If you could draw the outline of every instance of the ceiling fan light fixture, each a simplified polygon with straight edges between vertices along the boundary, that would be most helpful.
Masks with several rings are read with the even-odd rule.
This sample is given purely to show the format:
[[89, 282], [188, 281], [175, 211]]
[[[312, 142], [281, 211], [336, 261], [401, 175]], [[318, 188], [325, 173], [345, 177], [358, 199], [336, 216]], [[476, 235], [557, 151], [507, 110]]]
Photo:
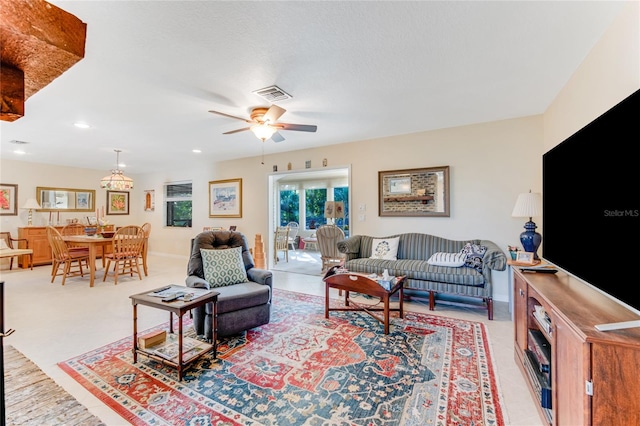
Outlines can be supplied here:
[[270, 139], [277, 130], [276, 128], [264, 123], [262, 124], [256, 124], [250, 127], [250, 129], [256, 136], [256, 137], [264, 142], [268, 139]]
[[120, 191], [133, 189], [133, 180], [123, 174], [123, 171], [118, 169], [119, 165], [119, 154], [122, 150], [114, 150], [117, 154], [116, 169], [111, 170], [111, 175], [106, 176], [101, 179], [100, 184], [101, 188], [111, 190], [116, 190]]

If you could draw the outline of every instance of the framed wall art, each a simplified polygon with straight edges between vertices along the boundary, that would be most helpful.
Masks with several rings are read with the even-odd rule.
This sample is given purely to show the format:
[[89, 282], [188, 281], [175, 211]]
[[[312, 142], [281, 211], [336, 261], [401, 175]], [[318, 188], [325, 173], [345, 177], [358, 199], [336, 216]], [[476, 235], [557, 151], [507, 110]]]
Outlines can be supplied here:
[[76, 192], [76, 209], [81, 210], [89, 210], [93, 204], [93, 199], [94, 193], [90, 192]]
[[378, 172], [379, 178], [379, 216], [404, 216], [427, 217], [450, 217], [449, 170], [449, 165], [440, 167], [421, 168]]
[[145, 190], [144, 193], [144, 211], [152, 212], [155, 208], [155, 190]]
[[18, 184], [0, 184], [0, 215], [17, 216]]
[[213, 181], [209, 181], [209, 217], [228, 218], [242, 218], [242, 178]]
[[129, 192], [125, 191], [107, 191], [107, 208], [106, 215], [129, 215]]

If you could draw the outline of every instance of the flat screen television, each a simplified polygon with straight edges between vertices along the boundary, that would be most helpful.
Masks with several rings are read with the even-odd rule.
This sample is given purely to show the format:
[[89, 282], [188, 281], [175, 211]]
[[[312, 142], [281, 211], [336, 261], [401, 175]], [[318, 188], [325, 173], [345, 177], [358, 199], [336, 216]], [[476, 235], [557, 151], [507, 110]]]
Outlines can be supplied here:
[[[638, 90], [558, 145], [543, 154], [543, 175], [542, 258], [557, 267], [603, 293], [640, 316], [640, 279], [638, 274], [640, 270], [640, 158], [636, 153], [640, 143], [640, 90]], [[600, 330], [607, 330], [631, 327], [640, 327], [640, 320], [613, 324], [603, 324], [595, 327]]]

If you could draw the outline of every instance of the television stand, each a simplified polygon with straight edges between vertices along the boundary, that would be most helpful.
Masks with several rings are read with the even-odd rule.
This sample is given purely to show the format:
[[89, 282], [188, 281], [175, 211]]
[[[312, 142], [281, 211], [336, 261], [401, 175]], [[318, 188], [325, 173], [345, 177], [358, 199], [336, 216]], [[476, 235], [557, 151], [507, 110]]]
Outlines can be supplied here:
[[[545, 426], [582, 425], [586, 426], [613, 425], [640, 425], [640, 382], [637, 377], [640, 363], [640, 317], [597, 290], [564, 273], [550, 274], [527, 273], [511, 267], [514, 289], [514, 352], [515, 360], [524, 377]], [[603, 332], [596, 328], [600, 326], [622, 325], [639, 327], [619, 329]]]
[[631, 321], [619, 322], [603, 324], [598, 324], [594, 326], [596, 330], [601, 331], [609, 331], [640, 327], [640, 320], [634, 320], [636, 321]]

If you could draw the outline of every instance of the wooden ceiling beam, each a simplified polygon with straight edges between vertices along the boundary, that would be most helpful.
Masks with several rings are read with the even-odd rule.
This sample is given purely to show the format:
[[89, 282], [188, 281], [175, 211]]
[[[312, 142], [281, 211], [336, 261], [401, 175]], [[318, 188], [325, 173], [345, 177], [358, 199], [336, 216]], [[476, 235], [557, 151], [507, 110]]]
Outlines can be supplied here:
[[[24, 115], [24, 102], [31, 96], [58, 77], [85, 56], [86, 24], [71, 14], [43, 0], [0, 0], [0, 95], [1, 99], [0, 121], [14, 121]], [[16, 71], [23, 73], [22, 85], [17, 80], [20, 75]]]

